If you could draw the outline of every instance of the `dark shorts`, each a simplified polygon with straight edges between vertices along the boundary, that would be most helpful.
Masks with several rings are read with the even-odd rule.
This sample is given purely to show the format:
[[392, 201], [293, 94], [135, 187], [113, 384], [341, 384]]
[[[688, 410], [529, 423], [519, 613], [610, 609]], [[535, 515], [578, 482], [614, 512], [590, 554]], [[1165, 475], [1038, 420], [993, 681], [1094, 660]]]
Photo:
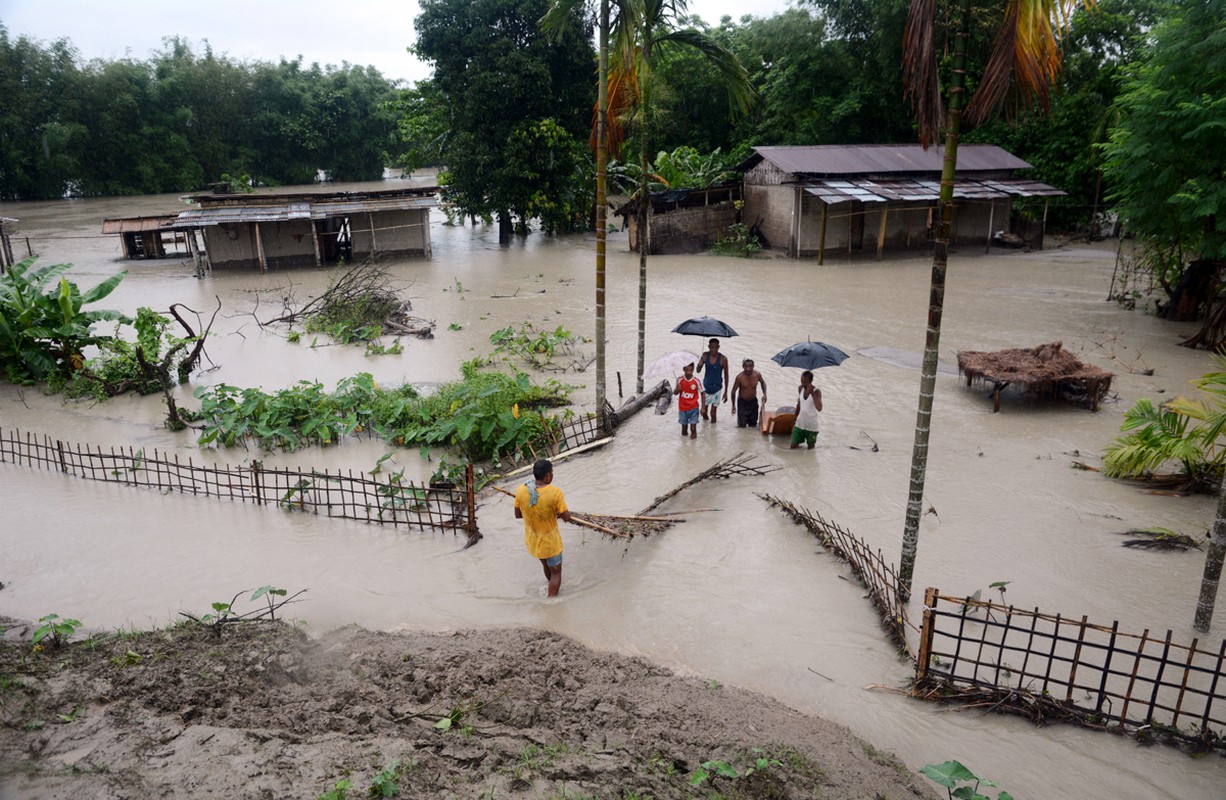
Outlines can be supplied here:
[[755, 397], [751, 399], [737, 398], [737, 427], [757, 427], [759, 414], [759, 400]]
[[679, 423], [683, 426], [688, 425], [695, 425], [698, 423], [699, 415], [699, 409], [697, 408], [678, 412]]

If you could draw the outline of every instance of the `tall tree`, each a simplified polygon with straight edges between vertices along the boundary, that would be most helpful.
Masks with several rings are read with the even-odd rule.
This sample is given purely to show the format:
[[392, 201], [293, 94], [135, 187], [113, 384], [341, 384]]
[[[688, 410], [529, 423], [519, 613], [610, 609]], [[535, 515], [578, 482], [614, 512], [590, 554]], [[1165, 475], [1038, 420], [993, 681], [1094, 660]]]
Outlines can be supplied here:
[[1195, 258], [1226, 261], [1226, 115], [1226, 0], [1180, 3], [1172, 17], [1152, 31], [1146, 59], [1135, 65], [1117, 102], [1122, 115], [1105, 148], [1107, 174], [1113, 186], [1110, 197], [1129, 230], [1151, 240], [1179, 243]]
[[[925, 146], [944, 129], [945, 142], [931, 274], [928, 319], [917, 410], [917, 417], [899, 572], [899, 590], [905, 597], [910, 594], [917, 547], [926, 472], [950, 236], [958, 146], [964, 110], [973, 124], [1003, 110], [1008, 117], [1029, 106], [1048, 107], [1051, 88], [1060, 68], [1061, 54], [1057, 32], [1064, 29], [1079, 0], [1006, 0], [993, 48], [970, 104], [965, 104], [967, 55], [973, 0], [959, 0], [950, 70], [948, 108], [943, 116], [938, 60], [941, 54], [935, 0], [911, 0], [904, 38], [904, 83], [915, 108], [921, 141]], [[1092, 7], [1094, 0], [1083, 0]]]
[[525, 178], [508, 169], [504, 150], [518, 127], [552, 118], [574, 137], [586, 136], [593, 70], [593, 48], [588, 40], [591, 28], [568, 30], [560, 41], [550, 42], [538, 25], [548, 8], [548, 0], [421, 0], [421, 13], [414, 21], [418, 36], [415, 53], [434, 64], [434, 78], [447, 105], [449, 131], [443, 153], [448, 167], [444, 191], [447, 197], [467, 214], [498, 217], [500, 243], [509, 244], [514, 201], [524, 189]]
[[[597, 102], [594, 112], [594, 137], [596, 166], [595, 211], [596, 244], [595, 261], [595, 336], [596, 398], [597, 414], [602, 426], [606, 424], [607, 389], [606, 346], [606, 255], [607, 225], [607, 169], [609, 154], [609, 44], [613, 21], [621, 19], [623, 11], [622, 4], [617, 2], [615, 18], [611, 10], [611, 0], [599, 0], [597, 25], [598, 45]], [[542, 27], [555, 35], [560, 34], [568, 20], [574, 19], [574, 9], [586, 4], [585, 0], [553, 0], [548, 13], [542, 20]]]
[[658, 59], [674, 50], [691, 50], [701, 54], [718, 72], [726, 89], [732, 114], [750, 110], [754, 100], [754, 94], [745, 69], [732, 52], [706, 34], [693, 28], [676, 27], [686, 16], [687, 0], [631, 0], [635, 13], [624, 15], [617, 32], [617, 45], [614, 51], [615, 70], [623, 76], [633, 76], [636, 89], [637, 136], [640, 159], [640, 180], [638, 196], [637, 243], [640, 259], [636, 391], [642, 394], [645, 363], [645, 339], [647, 284], [647, 261], [650, 245], [648, 232], [650, 164], [652, 153], [654, 94], [660, 86], [654, 75]]

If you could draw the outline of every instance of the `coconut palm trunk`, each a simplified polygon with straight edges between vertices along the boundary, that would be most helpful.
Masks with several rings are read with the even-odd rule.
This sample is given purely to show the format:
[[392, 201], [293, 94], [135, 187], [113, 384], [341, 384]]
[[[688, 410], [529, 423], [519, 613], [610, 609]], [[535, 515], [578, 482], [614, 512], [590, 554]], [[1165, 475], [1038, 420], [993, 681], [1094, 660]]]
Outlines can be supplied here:
[[595, 321], [596, 395], [597, 419], [603, 429], [607, 427], [606, 410], [607, 405], [606, 380], [606, 250], [607, 204], [608, 118], [608, 52], [610, 15], [609, 0], [600, 0], [598, 78], [596, 175], [596, 264], [595, 287], [596, 317]]
[[1224, 484], [1217, 507], [1217, 511], [1206, 553], [1205, 566], [1194, 621], [1194, 628], [1201, 631], [1208, 631], [1212, 620], [1226, 549], [1226, 484]]
[[926, 338], [922, 364], [915, 434], [899, 573], [899, 589], [904, 599], [910, 595], [917, 548], [928, 457], [933, 401], [935, 389], [950, 235], [952, 226], [953, 193], [956, 173], [957, 151], [965, 98], [966, 57], [971, 0], [961, 0], [959, 28], [955, 41], [949, 97], [942, 176], [938, 205], [938, 222], [935, 234]]

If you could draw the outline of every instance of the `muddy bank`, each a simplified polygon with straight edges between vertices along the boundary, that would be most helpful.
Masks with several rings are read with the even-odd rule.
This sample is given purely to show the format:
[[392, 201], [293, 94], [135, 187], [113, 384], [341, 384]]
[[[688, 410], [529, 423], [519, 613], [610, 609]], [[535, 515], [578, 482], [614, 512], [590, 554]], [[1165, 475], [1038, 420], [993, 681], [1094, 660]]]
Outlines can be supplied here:
[[[936, 797], [895, 759], [859, 739], [841, 725], [800, 714], [766, 697], [698, 678], [685, 678], [640, 659], [596, 652], [564, 636], [522, 628], [438, 634], [396, 634], [346, 627], [315, 640], [293, 626], [278, 624], [228, 626], [220, 636], [197, 624], [32, 652], [29, 642], [0, 643], [0, 797], [101, 798], [168, 797], [315, 798], [348, 779], [351, 797], [364, 797], [379, 773], [393, 766], [398, 797], [630, 797], [683, 798], [698, 796], [796, 798]], [[704, 761], [726, 761], [741, 777], [714, 777], [694, 788], [691, 779]], [[769, 758], [764, 769], [743, 775], [759, 758]]]

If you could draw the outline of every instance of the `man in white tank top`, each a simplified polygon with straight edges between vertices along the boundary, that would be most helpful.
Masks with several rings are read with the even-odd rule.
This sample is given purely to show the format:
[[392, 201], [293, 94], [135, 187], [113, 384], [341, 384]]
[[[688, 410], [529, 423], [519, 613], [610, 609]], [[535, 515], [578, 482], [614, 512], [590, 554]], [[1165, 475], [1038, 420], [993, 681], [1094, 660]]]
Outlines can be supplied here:
[[790, 448], [795, 450], [803, 441], [809, 450], [814, 448], [819, 429], [819, 413], [822, 409], [821, 391], [813, 385], [813, 372], [807, 370], [802, 373], [795, 412], [796, 418], [792, 432]]

